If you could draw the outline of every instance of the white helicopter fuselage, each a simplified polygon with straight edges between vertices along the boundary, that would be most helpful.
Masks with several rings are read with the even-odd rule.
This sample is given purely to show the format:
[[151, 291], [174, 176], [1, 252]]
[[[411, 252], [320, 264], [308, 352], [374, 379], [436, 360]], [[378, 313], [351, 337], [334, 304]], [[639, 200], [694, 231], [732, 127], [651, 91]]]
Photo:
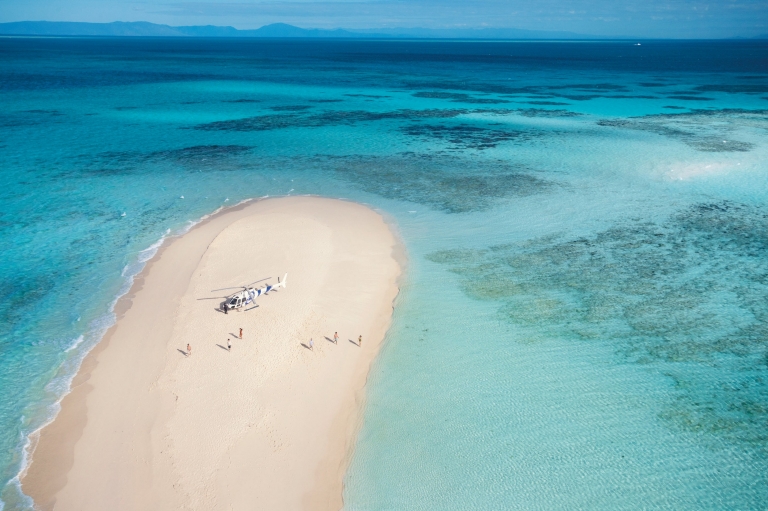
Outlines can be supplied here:
[[233, 295], [225, 302], [227, 307], [230, 309], [239, 309], [255, 302], [256, 298], [273, 290], [281, 288], [286, 288], [287, 276], [287, 272], [281, 281], [278, 277], [278, 283], [271, 285], [267, 284], [260, 288], [248, 288]]

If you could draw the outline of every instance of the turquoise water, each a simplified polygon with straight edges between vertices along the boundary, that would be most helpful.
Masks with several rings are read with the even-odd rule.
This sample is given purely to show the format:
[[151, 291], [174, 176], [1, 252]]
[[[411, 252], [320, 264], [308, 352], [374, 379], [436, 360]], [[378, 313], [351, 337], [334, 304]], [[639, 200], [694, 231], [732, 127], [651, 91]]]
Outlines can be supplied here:
[[369, 204], [393, 218], [409, 252], [409, 267], [388, 340], [371, 376], [363, 426], [345, 486], [346, 509], [765, 509], [768, 504], [768, 45], [764, 42], [650, 42], [580, 43], [54, 39], [0, 39], [0, 249], [0, 482], [4, 509], [25, 509], [31, 505], [17, 487], [28, 435], [50, 420], [82, 357], [114, 320], [111, 306], [163, 240], [218, 209], [251, 198], [299, 193], [348, 198]]

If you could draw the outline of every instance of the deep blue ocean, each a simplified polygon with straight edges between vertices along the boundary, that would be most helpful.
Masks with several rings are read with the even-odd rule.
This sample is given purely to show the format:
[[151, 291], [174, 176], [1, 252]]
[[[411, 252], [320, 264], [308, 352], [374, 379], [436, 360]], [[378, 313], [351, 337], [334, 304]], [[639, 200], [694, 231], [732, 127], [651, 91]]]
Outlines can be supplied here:
[[166, 237], [180, 233], [209, 213], [249, 198], [299, 193], [346, 198], [371, 205], [394, 222], [408, 250], [409, 264], [388, 338], [369, 380], [364, 420], [345, 486], [346, 510], [765, 510], [768, 506], [768, 41], [473, 42], [446, 41], [0, 38], [0, 494], [5, 510], [28, 509], [32, 502], [20, 493], [18, 475], [25, 465], [28, 436], [51, 419], [81, 360], [113, 322], [112, 305]]

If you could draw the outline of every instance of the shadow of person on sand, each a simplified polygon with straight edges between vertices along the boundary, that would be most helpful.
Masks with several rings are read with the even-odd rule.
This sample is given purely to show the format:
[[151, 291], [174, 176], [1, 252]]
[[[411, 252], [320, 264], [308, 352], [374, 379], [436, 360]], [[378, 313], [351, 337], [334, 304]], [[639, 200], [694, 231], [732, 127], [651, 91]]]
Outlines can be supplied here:
[[301, 343], [300, 342], [301, 346], [302, 346], [307, 349], [311, 350], [311, 349], [307, 344]]
[[224, 350], [229, 352], [230, 350], [226, 347], [219, 344], [215, 344], [219, 347]]
[[181, 349], [177, 349], [178, 353], [179, 352], [186, 357], [188, 356], [188, 353], [185, 351]]
[[327, 341], [332, 343], [336, 344], [334, 340], [326, 336], [327, 337], [324, 337]]
[[348, 341], [354, 345], [359, 347], [358, 343], [355, 341], [351, 339], [348, 339]]

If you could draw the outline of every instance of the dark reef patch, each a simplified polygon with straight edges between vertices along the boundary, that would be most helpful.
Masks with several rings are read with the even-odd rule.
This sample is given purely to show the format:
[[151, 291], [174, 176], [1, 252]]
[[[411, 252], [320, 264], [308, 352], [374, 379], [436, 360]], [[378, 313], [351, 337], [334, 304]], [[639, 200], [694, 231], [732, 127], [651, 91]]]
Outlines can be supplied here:
[[331, 110], [306, 112], [302, 110], [262, 115], [195, 125], [191, 129], [210, 131], [263, 131], [293, 128], [321, 128], [331, 126], [351, 126], [361, 122], [389, 121], [416, 122], [432, 119], [449, 119], [469, 114], [510, 115], [518, 115], [526, 117], [576, 117], [582, 114], [562, 109], [546, 109], [536, 108], [514, 109], [492, 108], [481, 109], [459, 108], [450, 108], [446, 109], [427, 109], [421, 110], [405, 109], [381, 112], [361, 110]]
[[471, 96], [467, 95], [469, 94], [435, 91], [424, 91], [420, 92], [416, 92], [412, 94], [413, 97], [431, 99], [440, 99], [457, 100], [465, 99]]
[[537, 101], [533, 100], [535, 101], [525, 101], [525, 103], [542, 106], [568, 106], [569, 104], [567, 103], [551, 101]]
[[737, 93], [756, 94], [768, 92], [768, 84], [712, 84], [708, 85], [704, 85], [695, 87], [694, 90], [705, 92], [716, 92]]
[[33, 110], [29, 110], [21, 111], [21, 113], [35, 114], [48, 115], [59, 116], [64, 115], [63, 113], [57, 110], [47, 109], [31, 109]]
[[485, 210], [493, 206], [496, 201], [507, 198], [532, 195], [550, 190], [554, 183], [534, 176], [534, 171], [524, 166], [512, 164], [507, 161], [481, 161], [443, 155], [417, 155], [410, 152], [390, 157], [379, 157], [361, 156], [330, 159], [330, 164], [339, 176], [356, 184], [363, 190], [391, 199], [410, 201], [449, 213], [461, 213]]
[[511, 103], [511, 101], [502, 99], [490, 98], [481, 98], [471, 97], [464, 100], [458, 101], [453, 101], [456, 102], [471, 104], [502, 104]]
[[152, 163], [149, 167], [155, 170], [163, 167], [156, 164], [179, 166], [194, 171], [230, 170], [236, 167], [235, 163], [238, 156], [246, 154], [251, 151], [252, 147], [237, 145], [200, 145], [146, 153], [135, 151], [109, 151], [90, 156], [83, 154], [83, 161], [78, 167], [81, 174], [116, 175], [140, 171], [145, 168], [145, 164]]
[[323, 127], [338, 125], [353, 125], [360, 122], [365, 122], [389, 120], [397, 120], [412, 121], [422, 119], [452, 118], [461, 115], [475, 113], [484, 113], [502, 115], [515, 113], [515, 110], [501, 109], [432, 109], [418, 110], [406, 109], [380, 112], [360, 110], [328, 110], [316, 113], [291, 112], [293, 113], [264, 115], [223, 121], [219, 121], [193, 126], [193, 129], [211, 131], [262, 131], [289, 128]]
[[666, 97], [669, 99], [673, 99], [687, 101], [712, 101], [716, 99], [702, 96], [688, 95], [671, 95]]
[[428, 260], [446, 265], [460, 277], [464, 292], [474, 299], [498, 301], [500, 316], [525, 331], [527, 340], [558, 338], [582, 342], [609, 343], [621, 359], [648, 366], [673, 379], [676, 388], [674, 401], [661, 416], [672, 425], [692, 431], [716, 435], [765, 451], [768, 447], [768, 245], [768, 212], [760, 208], [726, 201], [694, 205], [659, 223], [633, 221], [588, 237], [573, 239], [549, 237], [518, 244], [498, 245], [479, 250], [458, 249], [429, 253]]
[[310, 105], [281, 105], [277, 106], [269, 107], [270, 110], [279, 112], [283, 111], [290, 112], [298, 112], [308, 110], [314, 107]]
[[697, 150], [707, 152], [746, 152], [754, 148], [752, 143], [732, 139], [732, 133], [737, 130], [746, 128], [768, 130], [768, 110], [723, 109], [717, 110], [694, 109], [688, 112], [650, 115], [620, 119], [606, 119], [598, 121], [597, 125], [644, 131], [675, 139]]
[[407, 135], [427, 139], [437, 139], [451, 144], [454, 148], [482, 150], [495, 147], [500, 143], [512, 140], [529, 140], [537, 136], [534, 132], [528, 131], [493, 129], [463, 123], [450, 125], [417, 124], [403, 127], [402, 131]]
[[584, 95], [564, 94], [560, 94], [555, 97], [557, 97], [577, 101], [586, 101], [598, 98], [604, 97], [606, 96], [600, 95]]
[[510, 103], [510, 101], [502, 99], [486, 98], [480, 98], [474, 97], [468, 94], [434, 91], [428, 91], [426, 92], [418, 92], [411, 94], [415, 97], [433, 99], [445, 99], [456, 103], [479, 104], [499, 104]]
[[243, 98], [239, 99], [229, 100], [222, 100], [222, 102], [227, 103], [260, 103], [261, 101], [262, 100]]
[[252, 149], [252, 147], [236, 145], [200, 145], [177, 149], [153, 152], [145, 157], [149, 159], [171, 159], [182, 162], [186, 162], [198, 160], [217, 159], [239, 155], [246, 153]]
[[601, 96], [608, 99], [659, 99], [659, 96], [645, 95], [610, 95], [608, 96]]
[[525, 117], [578, 117], [583, 115], [581, 113], [560, 109], [552, 109], [529, 108], [527, 109], [518, 109], [513, 112]]
[[619, 92], [628, 90], [626, 86], [617, 84], [605, 83], [583, 83], [579, 84], [568, 84], [555, 86], [553, 85], [543, 86], [540, 88], [551, 90], [561, 90], [568, 89], [594, 91], [612, 91]]
[[379, 95], [359, 94], [344, 94], [344, 96], [349, 97], [367, 98], [370, 99], [378, 99], [391, 98], [391, 96], [383, 95]]
[[[428, 92], [419, 92], [417, 97], [428, 97], [448, 99], [457, 102], [461, 96], [470, 96], [465, 93], [482, 93], [499, 94], [513, 99], [517, 95], [523, 95], [536, 98], [560, 98], [578, 101], [586, 101], [597, 98], [608, 97], [620, 98], [653, 97], [649, 96], [635, 96], [605, 93], [631, 92], [626, 86], [618, 84], [602, 83], [591, 84], [587, 83], [558, 85], [533, 85], [518, 87], [499, 84], [485, 83], [418, 81], [406, 82], [406, 86], [411, 90], [416, 89], [435, 89]], [[460, 91], [458, 92], [442, 92], [444, 91]]]
[[224, 121], [217, 121], [209, 123], [196, 125], [193, 129], [209, 131], [262, 131], [302, 126], [299, 121], [303, 118], [295, 114], [274, 114], [272, 115], [263, 115]]
[[311, 99], [307, 101], [313, 103], [335, 103], [342, 102], [345, 100], [339, 99]]

